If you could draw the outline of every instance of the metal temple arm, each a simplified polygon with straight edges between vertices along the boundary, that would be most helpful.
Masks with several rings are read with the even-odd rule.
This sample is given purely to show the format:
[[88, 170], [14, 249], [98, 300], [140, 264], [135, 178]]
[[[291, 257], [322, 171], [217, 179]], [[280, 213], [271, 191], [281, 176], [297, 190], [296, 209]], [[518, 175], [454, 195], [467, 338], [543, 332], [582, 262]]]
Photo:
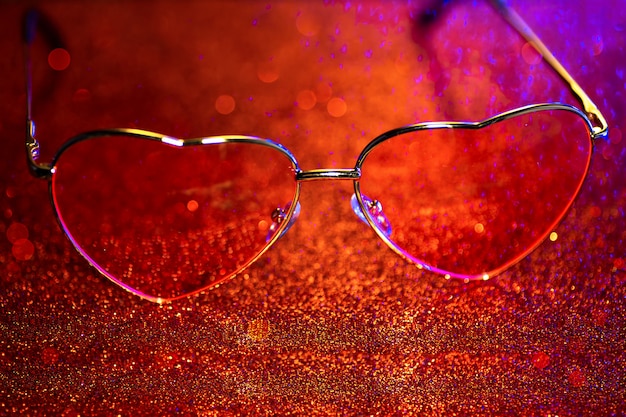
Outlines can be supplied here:
[[27, 162], [31, 173], [35, 176], [41, 178], [45, 178], [51, 176], [51, 167], [47, 164], [38, 163], [39, 153], [39, 144], [35, 137], [35, 123], [32, 117], [33, 85], [33, 78], [31, 49], [38, 32], [41, 32], [45, 41], [52, 49], [64, 46], [59, 33], [52, 22], [38, 11], [34, 9], [28, 9], [24, 15], [22, 25], [22, 39], [24, 59], [25, 82], [26, 92], [26, 123], [25, 142], [27, 158]]
[[606, 137], [608, 134], [608, 125], [606, 120], [595, 104], [581, 87], [563, 66], [554, 56], [548, 48], [535, 33], [517, 12], [512, 9], [504, 0], [491, 0], [492, 4], [508, 23], [528, 42], [541, 54], [543, 58], [568, 86], [570, 90], [582, 106], [585, 113], [593, 123], [593, 138]]

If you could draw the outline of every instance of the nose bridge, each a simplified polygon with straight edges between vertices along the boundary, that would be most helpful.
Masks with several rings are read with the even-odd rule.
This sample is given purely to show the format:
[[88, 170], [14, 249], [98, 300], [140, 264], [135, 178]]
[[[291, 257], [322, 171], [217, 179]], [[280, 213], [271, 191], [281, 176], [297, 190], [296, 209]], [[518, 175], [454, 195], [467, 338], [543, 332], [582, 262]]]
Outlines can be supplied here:
[[296, 174], [296, 180], [302, 182], [306, 181], [325, 180], [357, 180], [361, 178], [361, 171], [357, 168], [352, 169], [320, 169], [301, 171]]

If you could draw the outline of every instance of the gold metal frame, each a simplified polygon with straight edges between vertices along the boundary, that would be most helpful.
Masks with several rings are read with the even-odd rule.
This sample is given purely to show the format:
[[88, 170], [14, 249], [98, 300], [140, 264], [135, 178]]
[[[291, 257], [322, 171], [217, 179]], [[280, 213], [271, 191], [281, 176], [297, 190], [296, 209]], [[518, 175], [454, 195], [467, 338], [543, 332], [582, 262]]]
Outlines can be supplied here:
[[[596, 134], [592, 133], [593, 125], [587, 116], [579, 109], [570, 105], [555, 103], [543, 103], [530, 105], [514, 109], [497, 115], [479, 122], [428, 122], [411, 125], [395, 129], [384, 133], [370, 142], [363, 150], [357, 159], [356, 171], [360, 173], [362, 164], [366, 161], [368, 155], [380, 144], [402, 134], [419, 131], [430, 130], [452, 129], [477, 130], [515, 117], [542, 111], [560, 110], [570, 112], [580, 117], [589, 130], [590, 140], [600, 137], [601, 133]], [[537, 240], [534, 246], [528, 248], [513, 260], [494, 270], [484, 271], [479, 274], [471, 275], [461, 274], [436, 268], [414, 257], [405, 251], [391, 239], [388, 233], [379, 227], [369, 210], [363, 210], [367, 206], [361, 193], [359, 181], [355, 181], [354, 187], [359, 206], [367, 221], [377, 234], [392, 250], [405, 259], [417, 265], [418, 269], [423, 269], [441, 274], [448, 278], [459, 278], [467, 281], [472, 280], [486, 280], [504, 271], [527, 256], [542, 243], [548, 235], [549, 231], [543, 238]], [[552, 230], [562, 220], [563, 215], [553, 221], [549, 229]], [[563, 214], [570, 208], [574, 198], [572, 198], [569, 205], [564, 209]], [[579, 195], [580, 185], [573, 196]], [[584, 170], [586, 176], [588, 167]]]
[[[515, 29], [541, 54], [543, 58], [567, 85], [574, 96], [582, 106], [582, 110], [566, 104], [554, 103], [533, 104], [504, 112], [479, 122], [461, 122], [457, 121], [427, 122], [405, 126], [388, 131], [373, 139], [360, 154], [353, 169], [321, 169], [302, 171], [295, 157], [287, 148], [273, 141], [250, 136], [240, 136], [234, 135], [181, 139], [139, 129], [113, 129], [97, 130], [79, 134], [64, 143], [49, 163], [39, 162], [39, 144], [35, 134], [35, 123], [32, 118], [32, 76], [30, 48], [36, 32], [38, 13], [32, 10], [25, 16], [23, 33], [26, 81], [26, 132], [25, 143], [28, 166], [32, 174], [39, 178], [49, 180], [50, 196], [57, 220], [79, 253], [102, 274], [120, 286], [145, 299], [156, 302], [170, 301], [174, 299], [164, 299], [140, 292], [128, 286], [95, 263], [76, 242], [64, 223], [55, 205], [51, 182], [58, 159], [69, 147], [78, 142], [104, 136], [126, 136], [144, 140], [158, 141], [168, 146], [208, 146], [227, 143], [245, 143], [272, 148], [286, 156], [291, 162], [295, 173], [296, 189], [292, 202], [277, 231], [260, 252], [240, 268], [227, 276], [223, 281], [233, 277], [248, 267], [272, 246], [287, 230], [296, 211], [302, 183], [315, 180], [349, 180], [354, 182], [354, 190], [361, 213], [367, 222], [381, 239], [395, 252], [420, 268], [444, 274], [448, 278], [452, 276], [466, 279], [486, 279], [501, 272], [526, 256], [546, 238], [539, 239], [534, 247], [530, 248], [513, 261], [498, 269], [473, 276], [455, 274], [432, 267], [408, 254], [392, 240], [386, 232], [380, 228], [370, 212], [368, 202], [360, 190], [361, 167], [369, 154], [376, 146], [398, 135], [423, 130], [448, 129], [479, 129], [513, 117], [545, 110], [562, 110], [577, 114], [589, 129], [589, 138], [593, 142], [608, 135], [608, 124], [595, 104], [521, 17], [501, 0], [491, 0], [492, 4], [508, 23]], [[557, 218], [553, 226], [563, 219]], [[205, 291], [208, 287], [193, 292]]]

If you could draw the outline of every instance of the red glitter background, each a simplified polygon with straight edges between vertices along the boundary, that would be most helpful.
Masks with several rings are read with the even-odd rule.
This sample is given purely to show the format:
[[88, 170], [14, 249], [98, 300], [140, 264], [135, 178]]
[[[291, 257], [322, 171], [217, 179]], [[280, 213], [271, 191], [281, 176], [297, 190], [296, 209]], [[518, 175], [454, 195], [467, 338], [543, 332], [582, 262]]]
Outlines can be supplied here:
[[[624, 302], [626, 293], [625, 147], [622, 132], [625, 122], [626, 10], [618, 0], [532, 2], [511, 2], [600, 107], [610, 123], [609, 140], [597, 143], [588, 177], [572, 210], [557, 230], [558, 240], [544, 243], [532, 255], [493, 280], [466, 284], [415, 269], [384, 246], [350, 211], [350, 182], [303, 184], [302, 213], [295, 226], [246, 272], [214, 290], [163, 306], [139, 299], [102, 278], [76, 253], [58, 227], [48, 200], [47, 184], [28, 175], [23, 148], [25, 105], [20, 23], [25, 4], [0, 4], [1, 79], [0, 132], [2, 138], [0, 179], [0, 415], [544, 415], [622, 415], [626, 383]], [[404, 5], [388, 2], [221, 2], [85, 2], [41, 3], [62, 34], [72, 61], [67, 69], [55, 72], [46, 65], [44, 44], [35, 45], [35, 117], [44, 160], [49, 160], [66, 138], [81, 131], [103, 127], [137, 127], [185, 137], [233, 133], [273, 138], [292, 150], [303, 168], [351, 167], [361, 147], [383, 131], [417, 121], [479, 119], [520, 105], [550, 101], [573, 102], [564, 85], [487, 5], [453, 1], [427, 29], [416, 27]]]

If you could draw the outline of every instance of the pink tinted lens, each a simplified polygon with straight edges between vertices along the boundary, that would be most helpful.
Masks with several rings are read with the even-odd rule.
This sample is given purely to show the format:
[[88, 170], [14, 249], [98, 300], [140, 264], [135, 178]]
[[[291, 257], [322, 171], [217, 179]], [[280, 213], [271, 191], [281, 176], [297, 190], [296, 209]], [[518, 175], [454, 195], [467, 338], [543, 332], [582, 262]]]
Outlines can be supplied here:
[[392, 229], [391, 244], [398, 251], [419, 264], [423, 263], [442, 273], [465, 278], [478, 278], [499, 272], [525, 256], [545, 238], [562, 218], [577, 194], [588, 169], [591, 153], [590, 134], [584, 121], [578, 114], [565, 110], [536, 112], [508, 119], [480, 129], [446, 129], [424, 130], [393, 137], [375, 148], [363, 163], [360, 187], [363, 195], [381, 202]]
[[219, 283], [245, 267], [264, 251], [277, 226], [273, 224], [272, 213], [278, 208], [288, 207], [297, 193], [293, 165], [288, 157], [277, 149], [256, 143], [231, 143], [184, 147], [177, 147], [131, 136], [105, 136], [74, 143], [58, 157], [52, 181], [52, 195], [61, 224], [79, 251], [100, 271], [124, 287], [149, 298], [171, 299], [190, 294]]

